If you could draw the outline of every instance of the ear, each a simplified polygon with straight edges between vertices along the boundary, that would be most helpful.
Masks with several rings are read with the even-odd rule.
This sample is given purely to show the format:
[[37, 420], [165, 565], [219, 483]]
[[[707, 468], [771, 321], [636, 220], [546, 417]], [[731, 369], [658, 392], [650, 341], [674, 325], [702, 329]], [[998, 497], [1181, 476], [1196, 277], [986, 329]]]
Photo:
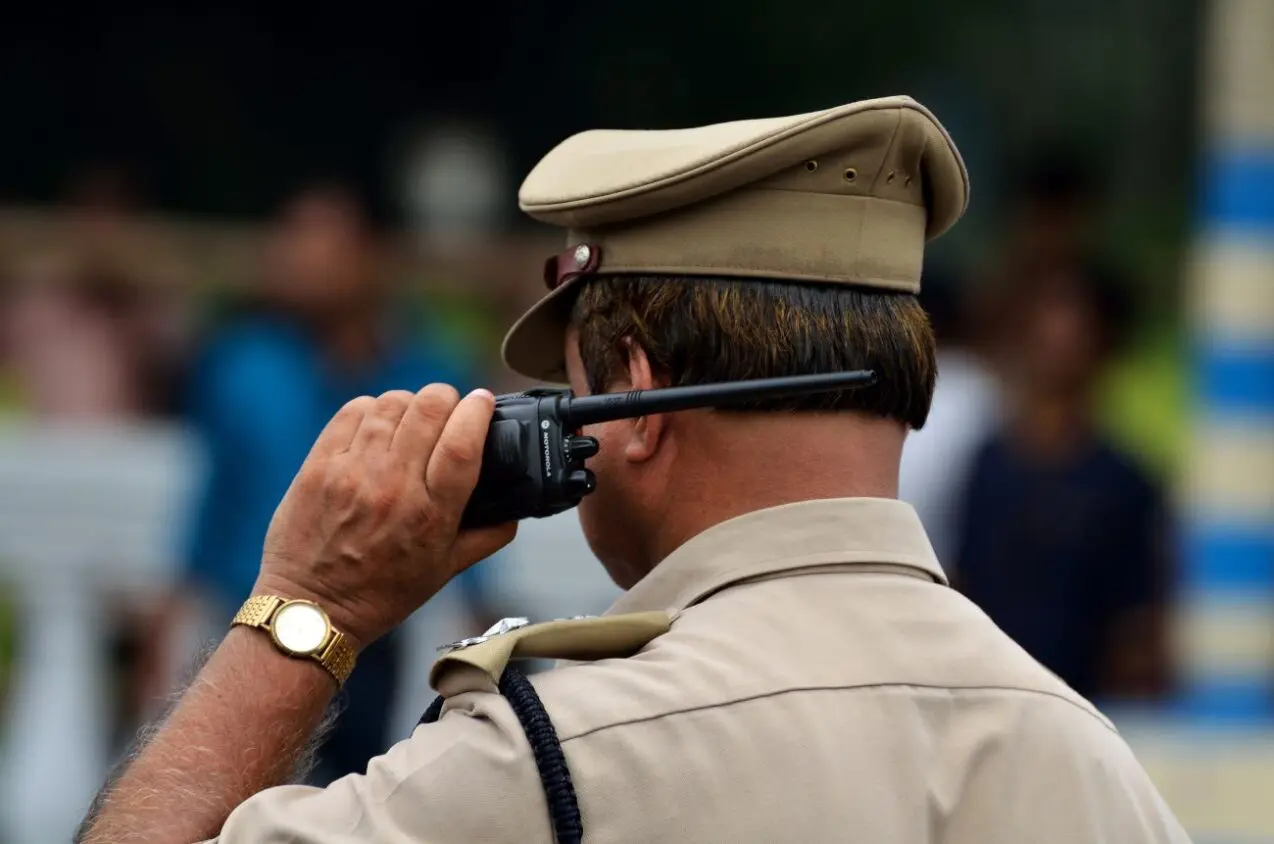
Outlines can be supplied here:
[[[666, 429], [666, 414], [651, 414], [632, 420], [629, 440], [625, 448], [625, 458], [631, 463], [640, 463], [651, 459], [657, 451]], [[668, 386], [667, 377], [656, 377], [644, 349], [629, 337], [625, 342], [627, 362], [627, 379], [633, 390], [646, 390]]]

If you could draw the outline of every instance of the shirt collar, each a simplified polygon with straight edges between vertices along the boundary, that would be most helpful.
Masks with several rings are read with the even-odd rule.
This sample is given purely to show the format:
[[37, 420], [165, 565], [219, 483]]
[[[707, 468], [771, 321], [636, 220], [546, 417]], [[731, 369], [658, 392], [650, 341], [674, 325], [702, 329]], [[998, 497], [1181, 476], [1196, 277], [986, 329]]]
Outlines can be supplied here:
[[740, 581], [804, 569], [858, 564], [895, 566], [947, 586], [945, 575], [914, 509], [908, 504], [893, 499], [843, 498], [806, 501], [756, 511], [719, 523], [685, 542], [615, 602], [607, 614], [615, 614], [657, 610], [680, 611], [717, 591]]

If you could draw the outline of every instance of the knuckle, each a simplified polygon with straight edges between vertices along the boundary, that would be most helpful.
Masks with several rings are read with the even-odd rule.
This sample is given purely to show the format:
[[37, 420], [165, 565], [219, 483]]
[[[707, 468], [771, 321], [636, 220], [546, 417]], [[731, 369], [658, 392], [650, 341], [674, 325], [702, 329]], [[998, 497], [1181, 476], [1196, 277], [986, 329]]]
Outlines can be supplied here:
[[434, 422], [442, 422], [446, 420], [459, 402], [458, 395], [454, 389], [448, 385], [442, 384], [431, 384], [416, 395], [412, 405], [412, 411], [427, 420]]
[[311, 495], [325, 487], [325, 467], [320, 464], [307, 464], [302, 466], [295, 479], [296, 488], [303, 495]]
[[443, 383], [432, 383], [425, 387], [420, 393], [421, 398], [430, 403], [447, 406], [449, 410], [459, 403], [460, 397], [456, 388], [451, 385]]
[[337, 469], [334, 467], [325, 474], [323, 485], [331, 496], [338, 501], [345, 502], [350, 501], [358, 497], [360, 492], [360, 481], [350, 472]]
[[363, 395], [347, 401], [342, 408], [342, 412], [354, 412], [365, 413], [371, 409], [375, 404], [375, 400], [371, 396]]
[[382, 412], [369, 414], [362, 423], [361, 428], [368, 433], [385, 434], [392, 434], [397, 426], [396, 422], [386, 410], [385, 406], [377, 406]]
[[391, 390], [381, 394], [375, 401], [379, 408], [395, 410], [400, 410], [408, 405], [414, 399], [414, 394], [405, 390]]
[[466, 464], [476, 461], [480, 456], [480, 449], [473, 443], [467, 440], [460, 440], [451, 438], [439, 443], [439, 449], [444, 459], [449, 462], [459, 464]]

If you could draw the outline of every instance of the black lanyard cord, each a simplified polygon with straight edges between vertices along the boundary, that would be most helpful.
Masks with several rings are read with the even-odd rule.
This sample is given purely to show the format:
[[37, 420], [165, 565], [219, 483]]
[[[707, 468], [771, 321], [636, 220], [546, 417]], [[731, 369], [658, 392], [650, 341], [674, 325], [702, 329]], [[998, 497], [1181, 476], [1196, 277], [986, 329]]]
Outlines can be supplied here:
[[[577, 798], [560, 740], [544, 707], [530, 680], [520, 671], [508, 666], [499, 680], [499, 690], [509, 703], [520, 723], [529, 742], [545, 794], [557, 844], [580, 844], [582, 840], [582, 818]], [[440, 717], [444, 700], [441, 696], [433, 701], [420, 719], [420, 724], [434, 723]]]

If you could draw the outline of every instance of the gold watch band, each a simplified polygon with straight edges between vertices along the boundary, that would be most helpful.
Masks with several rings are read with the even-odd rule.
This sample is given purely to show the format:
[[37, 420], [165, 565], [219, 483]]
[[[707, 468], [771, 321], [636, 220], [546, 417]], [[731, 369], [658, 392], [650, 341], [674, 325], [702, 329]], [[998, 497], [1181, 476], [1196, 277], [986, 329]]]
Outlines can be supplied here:
[[[344, 633], [331, 626], [329, 621], [328, 637], [317, 651], [303, 658], [313, 659], [331, 674], [339, 686], [343, 686], [352, 672], [356, 661], [356, 654]], [[272, 618], [281, 607], [289, 603], [289, 599], [274, 595], [260, 595], [249, 598], [240, 608], [232, 620], [231, 626], [240, 625], [270, 631]], [[276, 641], [271, 636], [271, 643]]]
[[232, 620], [231, 625], [243, 625], [266, 629], [269, 621], [276, 610], [286, 601], [282, 597], [270, 595], [250, 597], [240, 608]]
[[320, 655], [316, 657], [323, 666], [336, 680], [339, 686], [343, 686], [354, 669], [356, 654], [354, 650], [350, 645], [346, 636], [340, 631], [333, 628], [332, 634], [326, 647]]

